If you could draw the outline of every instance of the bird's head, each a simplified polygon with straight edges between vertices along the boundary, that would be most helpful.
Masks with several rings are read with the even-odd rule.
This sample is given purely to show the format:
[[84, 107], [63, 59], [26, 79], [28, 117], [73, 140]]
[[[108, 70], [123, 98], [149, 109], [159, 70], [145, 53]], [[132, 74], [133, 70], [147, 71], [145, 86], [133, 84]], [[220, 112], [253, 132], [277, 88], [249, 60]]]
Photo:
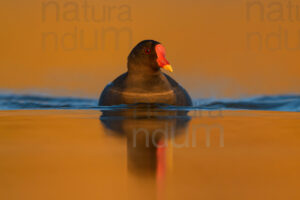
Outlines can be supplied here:
[[165, 49], [163, 45], [156, 41], [152, 40], [144, 40], [135, 46], [131, 52], [128, 57], [128, 66], [129, 70], [133, 70], [137, 71], [146, 70], [146, 68], [151, 70], [156, 71], [160, 70], [162, 68], [168, 71], [173, 72], [173, 70], [170, 64], [166, 58], [165, 55]]

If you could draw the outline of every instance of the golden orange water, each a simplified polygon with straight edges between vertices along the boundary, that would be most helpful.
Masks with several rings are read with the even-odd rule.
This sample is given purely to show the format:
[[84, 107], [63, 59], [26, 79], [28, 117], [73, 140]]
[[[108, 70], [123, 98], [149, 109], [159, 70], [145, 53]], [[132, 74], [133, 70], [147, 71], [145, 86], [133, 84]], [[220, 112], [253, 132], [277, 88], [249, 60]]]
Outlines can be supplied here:
[[[300, 114], [291, 112], [238, 111], [206, 112], [189, 112], [190, 121], [185, 121], [180, 132], [175, 135], [173, 139], [168, 138], [165, 146], [145, 148], [143, 132], [137, 138], [137, 149], [133, 145], [131, 131], [135, 128], [143, 128], [150, 132], [178, 130], [178, 121], [168, 121], [165, 128], [164, 119], [145, 118], [129, 119], [124, 123], [119, 119], [113, 122], [121, 126], [115, 132], [108, 129], [99, 119], [102, 113], [94, 110], [50, 110], [46, 111], [30, 110], [24, 111], [0, 111], [0, 199], [6, 200], [33, 199], [229, 199], [279, 199], [300, 199], [299, 189], [300, 167], [299, 155], [300, 151]], [[157, 143], [162, 144], [163, 140]]]

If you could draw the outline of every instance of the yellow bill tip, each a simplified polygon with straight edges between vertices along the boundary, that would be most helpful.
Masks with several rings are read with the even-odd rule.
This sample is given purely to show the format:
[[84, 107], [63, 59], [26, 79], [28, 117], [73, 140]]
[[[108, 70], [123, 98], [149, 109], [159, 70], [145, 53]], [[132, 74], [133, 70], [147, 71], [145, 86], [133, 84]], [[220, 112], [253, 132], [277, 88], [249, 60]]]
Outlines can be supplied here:
[[173, 72], [173, 67], [172, 69], [171, 65], [166, 65], [162, 67], [164, 68], [162, 69], [164, 69], [170, 72]]

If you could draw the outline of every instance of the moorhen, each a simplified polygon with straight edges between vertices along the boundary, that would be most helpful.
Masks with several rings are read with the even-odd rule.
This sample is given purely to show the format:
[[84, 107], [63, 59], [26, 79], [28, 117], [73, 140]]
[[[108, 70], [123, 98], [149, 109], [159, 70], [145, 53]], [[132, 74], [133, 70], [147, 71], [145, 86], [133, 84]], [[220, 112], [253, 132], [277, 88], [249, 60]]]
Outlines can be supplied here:
[[192, 106], [192, 101], [189, 95], [183, 87], [178, 84], [175, 80], [161, 71], [161, 68], [171, 72], [174, 71], [165, 56], [165, 49], [163, 45], [156, 41], [152, 40], [144, 40], [135, 46], [129, 55], [127, 65], [128, 71], [118, 77], [104, 88], [99, 100], [99, 106], [107, 106], [123, 104], [149, 103], [152, 104], [165, 104], [177, 106]]

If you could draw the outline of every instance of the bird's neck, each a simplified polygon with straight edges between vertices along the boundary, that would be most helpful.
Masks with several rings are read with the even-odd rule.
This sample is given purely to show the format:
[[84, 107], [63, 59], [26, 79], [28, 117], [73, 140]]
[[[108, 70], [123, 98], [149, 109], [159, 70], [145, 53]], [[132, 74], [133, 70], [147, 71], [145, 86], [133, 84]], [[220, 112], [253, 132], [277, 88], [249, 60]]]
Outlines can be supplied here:
[[171, 86], [164, 75], [160, 70], [161, 69], [155, 70], [151, 69], [148, 65], [147, 67], [140, 66], [133, 68], [128, 67], [128, 73], [126, 78], [126, 82], [127, 88], [130, 88], [130, 90], [138, 91], [142, 91], [146, 92], [147, 91], [151, 92], [156, 91], [154, 92], [166, 91], [170, 90]]
[[161, 72], [159, 67], [153, 67], [145, 65], [139, 64], [134, 64], [128, 63], [127, 67], [128, 69], [128, 75], [137, 76], [158, 76], [162, 73]]

